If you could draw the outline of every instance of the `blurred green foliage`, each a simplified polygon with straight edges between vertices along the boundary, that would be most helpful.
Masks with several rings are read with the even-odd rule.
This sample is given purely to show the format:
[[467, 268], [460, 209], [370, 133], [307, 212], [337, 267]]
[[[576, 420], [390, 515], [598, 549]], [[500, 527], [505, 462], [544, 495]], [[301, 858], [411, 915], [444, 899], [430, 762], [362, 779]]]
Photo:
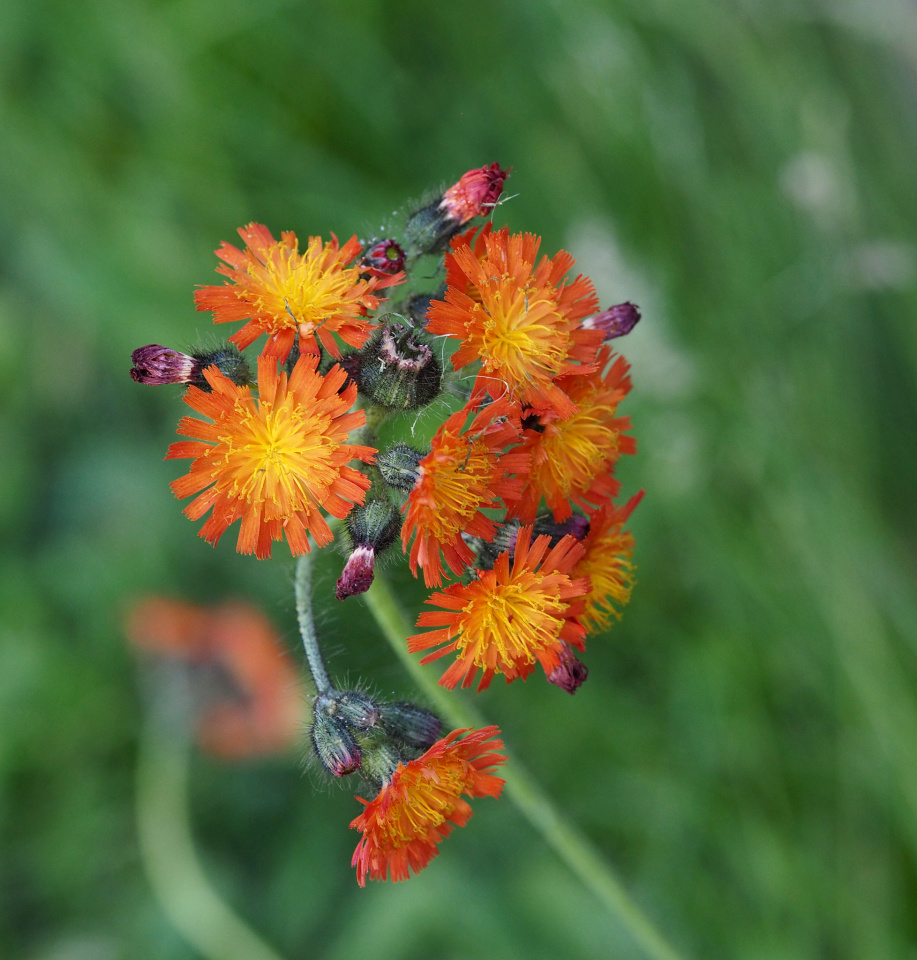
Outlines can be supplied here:
[[[687, 956], [761, 959], [912, 957], [917, 935], [917, 495], [917, 370], [916, 9], [902, 0], [526, 0], [469, 0], [460, 4], [211, 0], [5, 0], [0, 29], [0, 531], [0, 953], [29, 960], [184, 960], [196, 956], [167, 923], [141, 871], [133, 820], [133, 765], [142, 708], [121, 622], [130, 600], [155, 591], [206, 602], [239, 595], [259, 603], [296, 649], [290, 560], [261, 563], [200, 541], [168, 489], [177, 465], [160, 462], [183, 406], [173, 392], [140, 388], [127, 377], [131, 349], [152, 341], [183, 348], [215, 338], [206, 315], [193, 312], [193, 286], [215, 282], [213, 249], [251, 219], [304, 235], [366, 235], [406, 200], [493, 159], [514, 169], [498, 219], [543, 235], [545, 253], [569, 248], [607, 303], [636, 300], [645, 318], [622, 346], [633, 365], [632, 415], [641, 453], [619, 469], [626, 491], [648, 490], [633, 520], [640, 580], [622, 624], [589, 644], [590, 682], [572, 699], [537, 679], [482, 694], [478, 704], [619, 870], [643, 906]], [[239, 768], [195, 760], [192, 811], [206, 868], [224, 897], [289, 958], [636, 957], [634, 946], [506, 803], [484, 802], [419, 881], [358, 890], [348, 863], [357, 836], [346, 827], [358, 806], [346, 790], [316, 790], [294, 757]], [[356, 600], [320, 612], [335, 669], [405, 695], [412, 692]], [[327, 597], [341, 560], [330, 551], [324, 561]], [[423, 591], [398, 573], [404, 593], [419, 604]]]

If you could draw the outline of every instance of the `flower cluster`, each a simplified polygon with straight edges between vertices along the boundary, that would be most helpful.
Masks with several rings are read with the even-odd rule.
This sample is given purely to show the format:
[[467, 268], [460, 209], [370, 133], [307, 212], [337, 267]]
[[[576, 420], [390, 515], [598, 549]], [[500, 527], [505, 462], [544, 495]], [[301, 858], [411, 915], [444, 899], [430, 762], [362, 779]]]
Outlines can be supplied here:
[[[351, 548], [335, 591], [339, 601], [370, 589], [378, 556], [400, 543], [410, 571], [434, 591], [406, 645], [426, 662], [449, 657], [440, 685], [487, 688], [495, 676], [525, 680], [539, 664], [549, 682], [572, 694], [588, 676], [581, 660], [588, 634], [608, 627], [631, 597], [633, 536], [624, 528], [642, 493], [620, 504], [616, 463], [637, 450], [629, 418], [618, 410], [631, 388], [628, 363], [609, 344], [632, 330], [641, 315], [629, 301], [601, 309], [595, 288], [568, 253], [542, 254], [540, 237], [493, 226], [508, 171], [493, 163], [469, 172], [410, 212], [384, 235], [366, 240], [310, 237], [302, 253], [295, 233], [274, 234], [256, 222], [239, 230], [243, 248], [224, 242], [216, 251], [224, 283], [199, 287], [194, 302], [218, 324], [242, 324], [215, 352], [187, 354], [154, 344], [134, 351], [131, 376], [140, 383], [185, 385], [184, 402], [199, 416], [183, 416], [166, 458], [191, 460], [189, 471], [171, 484], [191, 520], [205, 519], [199, 535], [213, 544], [238, 520], [237, 550], [265, 560], [280, 540], [299, 558], [345, 533]], [[412, 703], [381, 704], [362, 692], [333, 687], [307, 630], [303, 633], [317, 690], [313, 705], [312, 755], [334, 777], [357, 773], [378, 792], [351, 825], [363, 833], [353, 859], [359, 878], [402, 880], [431, 861], [440, 840], [471, 816], [465, 797], [498, 796], [502, 781], [491, 772], [503, 761], [496, 728], [455, 731], [440, 739], [440, 720]], [[419, 410], [407, 437], [382, 443], [382, 424], [396, 415]], [[244, 353], [262, 338], [253, 375]], [[427, 426], [434, 410], [444, 411], [431, 435]], [[430, 438], [425, 446], [414, 439], [417, 426]]]

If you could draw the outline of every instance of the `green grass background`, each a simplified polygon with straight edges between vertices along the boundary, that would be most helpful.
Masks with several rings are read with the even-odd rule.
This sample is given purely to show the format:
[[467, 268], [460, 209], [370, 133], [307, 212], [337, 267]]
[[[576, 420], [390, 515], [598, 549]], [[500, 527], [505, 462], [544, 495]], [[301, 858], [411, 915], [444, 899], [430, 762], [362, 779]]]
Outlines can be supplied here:
[[[627, 492], [648, 491], [633, 520], [640, 580], [623, 622], [589, 647], [590, 680], [573, 699], [539, 680], [494, 688], [476, 700], [552, 794], [618, 868], [639, 902], [686, 956], [697, 958], [904, 958], [917, 956], [917, 501], [916, 492], [917, 8], [903, 0], [466, 0], [463, 4], [212, 0], [4, 0], [0, 31], [0, 954], [28, 960], [188, 960], [196, 955], [169, 925], [141, 871], [133, 819], [133, 772], [142, 703], [120, 625], [130, 599], [157, 591], [205, 602], [238, 595], [259, 602], [295, 650], [290, 560], [261, 563], [200, 541], [167, 487], [178, 468], [161, 460], [183, 406], [172, 392], [138, 387], [128, 376], [130, 350], [149, 341], [188, 347], [214, 334], [191, 300], [194, 285], [216, 282], [214, 248], [250, 219], [306, 234], [365, 235], [406, 200], [493, 159], [514, 168], [498, 218], [543, 236], [546, 253], [569, 248], [607, 303], [636, 300], [645, 318], [623, 345], [636, 385], [628, 401], [641, 451], [619, 470]], [[238, 768], [194, 760], [193, 815], [204, 865], [220, 893], [288, 958], [638, 957], [634, 944], [507, 803], [485, 800], [419, 880], [358, 890], [349, 863], [356, 803], [346, 790], [317, 791], [294, 756]], [[334, 672], [369, 678], [383, 693], [412, 689], [357, 600], [321, 612]], [[325, 590], [340, 560], [326, 557]]]

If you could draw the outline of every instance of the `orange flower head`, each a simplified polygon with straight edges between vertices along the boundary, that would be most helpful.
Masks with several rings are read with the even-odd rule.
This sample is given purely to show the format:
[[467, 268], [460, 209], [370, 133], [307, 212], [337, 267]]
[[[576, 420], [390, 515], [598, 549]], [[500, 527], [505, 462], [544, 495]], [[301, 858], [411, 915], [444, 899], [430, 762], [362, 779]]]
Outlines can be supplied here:
[[630, 429], [630, 418], [617, 416], [618, 405], [631, 388], [627, 362], [618, 356], [605, 374], [601, 372], [611, 358], [611, 351], [604, 347], [598, 354], [599, 370], [580, 375], [570, 375], [560, 380], [565, 393], [577, 406], [569, 416], [562, 417], [552, 410], [539, 416], [539, 430], [525, 430], [522, 447], [533, 455], [529, 480], [519, 499], [508, 504], [511, 515], [527, 523], [535, 521], [542, 495], [558, 523], [572, 515], [571, 503], [576, 503], [587, 511], [612, 500], [620, 490], [620, 484], [612, 474], [619, 456], [636, 452], [636, 440], [624, 432]]
[[178, 433], [197, 439], [172, 443], [165, 459], [193, 458], [189, 473], [170, 484], [178, 498], [199, 494], [183, 511], [193, 521], [212, 509], [199, 534], [214, 545], [233, 522], [242, 519], [237, 548], [240, 553], [255, 553], [259, 559], [270, 557], [272, 543], [285, 535], [293, 556], [309, 551], [308, 532], [320, 547], [331, 541], [332, 533], [320, 510], [343, 519], [355, 503], [362, 503], [370, 483], [363, 474], [347, 465], [353, 457], [370, 463], [376, 450], [346, 443], [349, 432], [365, 422], [363, 411], [348, 412], [356, 399], [356, 387], [352, 382], [343, 390], [348, 375], [336, 365], [324, 377], [317, 372], [318, 357], [307, 353], [298, 360], [289, 379], [272, 357], [261, 356], [258, 362], [259, 401], [254, 399], [249, 386], [236, 386], [212, 366], [204, 371], [212, 393], [190, 386], [184, 398], [188, 405], [214, 422], [185, 417], [179, 422]]
[[198, 741], [203, 750], [229, 761], [284, 751], [299, 739], [304, 718], [303, 701], [299, 687], [299, 676], [273, 628], [260, 612], [243, 603], [226, 603], [210, 610], [166, 598], [150, 598], [135, 605], [128, 616], [127, 635], [138, 649], [192, 665], [190, 690], [195, 702]]
[[319, 342], [333, 357], [341, 357], [333, 333], [355, 348], [364, 345], [372, 329], [366, 317], [380, 302], [373, 291], [404, 281], [404, 274], [365, 276], [359, 263], [354, 263], [362, 248], [355, 235], [341, 247], [336, 237], [323, 244], [320, 237], [310, 237], [306, 251], [300, 255], [295, 232], [284, 232], [277, 242], [265, 226], [253, 223], [238, 231], [246, 245], [243, 252], [225, 241], [215, 253], [225, 263], [216, 269], [232, 282], [219, 286], [203, 286], [194, 294], [198, 310], [213, 310], [215, 323], [249, 321], [228, 339], [243, 350], [262, 334], [269, 335], [263, 353], [285, 362], [299, 332], [301, 351], [317, 353]]
[[523, 480], [518, 476], [528, 468], [528, 455], [504, 449], [518, 440], [518, 428], [505, 418], [512, 407], [505, 401], [484, 406], [465, 429], [469, 410], [465, 407], [448, 418], [434, 436], [429, 453], [418, 462], [416, 483], [408, 496], [401, 536], [405, 552], [412, 535], [414, 539], [409, 558], [412, 572], [416, 577], [418, 565], [422, 568], [426, 585], [433, 586], [442, 583], [442, 558], [456, 575], [474, 561], [474, 554], [464, 540], [463, 533], [488, 541], [493, 537], [497, 524], [482, 513], [483, 509], [501, 506], [501, 498], [519, 498]]
[[634, 537], [622, 527], [644, 495], [642, 490], [620, 508], [604, 507], [591, 518], [589, 532], [583, 541], [585, 553], [574, 569], [574, 575], [588, 577], [591, 583], [581, 620], [588, 631], [606, 630], [614, 620], [620, 619], [620, 608], [629, 603], [633, 582], [633, 570], [631, 559], [634, 547]]
[[537, 410], [553, 410], [567, 417], [576, 407], [554, 380], [568, 371], [594, 366], [595, 353], [602, 339], [601, 331], [583, 329], [581, 320], [596, 309], [598, 302], [591, 281], [581, 276], [568, 283], [564, 278], [575, 261], [562, 250], [552, 260], [545, 256], [535, 266], [541, 239], [531, 234], [511, 235], [506, 228], [482, 235], [484, 254], [470, 246], [468, 234], [456, 238], [446, 259], [447, 273], [451, 280], [443, 301], [433, 301], [428, 314], [427, 331], [456, 338], [461, 342], [452, 359], [456, 370], [479, 360], [481, 367], [475, 383], [475, 393], [486, 392], [496, 399], [506, 394]]
[[531, 543], [532, 527], [519, 528], [511, 567], [509, 551], [499, 554], [492, 570], [482, 571], [477, 579], [468, 584], [454, 584], [431, 596], [426, 602], [444, 610], [421, 612], [416, 626], [439, 628], [407, 638], [410, 652], [440, 647], [420, 661], [423, 665], [453, 651], [457, 657], [440, 679], [440, 685], [452, 690], [459, 681], [468, 688], [480, 669], [482, 675], [477, 691], [486, 690], [495, 674], [503, 674], [508, 682], [530, 675], [537, 660], [548, 674], [558, 667], [562, 642], [583, 650], [585, 631], [578, 619], [589, 584], [587, 579], [573, 576], [573, 567], [583, 555], [583, 547], [573, 537], [564, 537], [550, 550], [550, 536], [539, 536]]
[[352, 858], [360, 886], [364, 886], [367, 879], [401, 881], [423, 869], [438, 853], [437, 845], [451, 833], [453, 826], [464, 826], [473, 813], [464, 797], [499, 796], [505, 781], [491, 772], [507, 760], [496, 751], [504, 748], [496, 726], [475, 730], [456, 730], [437, 742], [420, 757], [398, 766], [391, 778], [371, 802], [358, 797], [365, 810], [349, 824], [363, 833]]

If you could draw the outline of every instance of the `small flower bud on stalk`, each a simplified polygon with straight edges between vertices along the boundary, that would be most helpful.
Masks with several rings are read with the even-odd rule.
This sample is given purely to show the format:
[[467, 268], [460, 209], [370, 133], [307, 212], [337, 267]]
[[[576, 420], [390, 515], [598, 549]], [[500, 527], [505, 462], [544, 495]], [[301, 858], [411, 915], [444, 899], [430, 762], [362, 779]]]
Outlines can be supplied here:
[[446, 190], [442, 196], [412, 214], [405, 225], [405, 238], [409, 256], [416, 256], [426, 253], [436, 253], [445, 249], [450, 239], [467, 223], [475, 217], [489, 215], [502, 193], [504, 183], [509, 175], [509, 170], [502, 170], [496, 162], [465, 173], [456, 184]]
[[397, 443], [377, 456], [377, 465], [383, 478], [388, 485], [403, 493], [408, 493], [413, 490], [419, 478], [419, 463], [425, 455], [404, 443]]
[[368, 695], [359, 691], [352, 690], [341, 693], [337, 700], [339, 714], [343, 720], [357, 730], [365, 730], [375, 727], [380, 721], [381, 713], [379, 705]]
[[534, 526], [534, 532], [536, 536], [546, 534], [551, 537], [551, 547], [555, 546], [564, 536], [572, 536], [577, 540], [582, 541], [588, 533], [590, 528], [590, 522], [588, 517], [575, 514], [559, 523], [549, 514], [537, 517]]
[[586, 329], [597, 329], [603, 332], [605, 342], [626, 335], [636, 326], [641, 316], [638, 307], [629, 301], [614, 306], [584, 319], [581, 326]]
[[588, 668], [578, 659], [570, 646], [561, 640], [559, 655], [559, 664], [547, 674], [547, 680], [572, 695], [586, 680], [588, 676]]
[[383, 727], [393, 736], [399, 739], [409, 747], [421, 750], [429, 749], [440, 736], [442, 729], [442, 721], [436, 715], [409, 702], [397, 702], [382, 705], [380, 709], [380, 717]]
[[162, 346], [153, 344], [138, 348], [132, 354], [133, 367], [129, 373], [136, 382], [148, 385], [179, 384], [190, 384], [209, 392], [211, 388], [202, 372], [209, 366], [216, 366], [226, 377], [239, 386], [251, 383], [250, 369], [242, 354], [234, 347], [228, 344], [215, 351], [188, 355]]
[[373, 583], [375, 558], [394, 543], [401, 529], [402, 519], [399, 510], [388, 500], [374, 499], [361, 506], [355, 506], [347, 516], [347, 526], [353, 549], [336, 586], [337, 599], [342, 600], [350, 596], [364, 593]]
[[362, 753], [345, 719], [337, 714], [337, 706], [326, 697], [320, 697], [316, 700], [311, 737], [312, 745], [316, 756], [328, 772], [337, 777], [345, 776], [361, 768]]

